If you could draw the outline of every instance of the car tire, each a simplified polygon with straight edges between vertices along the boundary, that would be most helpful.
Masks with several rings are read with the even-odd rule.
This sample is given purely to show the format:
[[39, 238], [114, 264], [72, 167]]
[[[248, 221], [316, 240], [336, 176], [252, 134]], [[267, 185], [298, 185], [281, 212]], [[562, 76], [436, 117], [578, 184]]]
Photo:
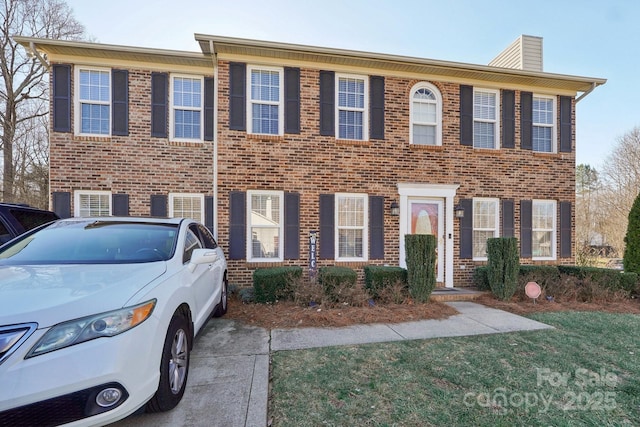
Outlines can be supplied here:
[[226, 272], [223, 277], [221, 295], [221, 299], [214, 309], [213, 313], [213, 317], [221, 317], [227, 313], [228, 297], [228, 281]]
[[160, 367], [160, 378], [158, 388], [154, 396], [146, 405], [148, 412], [161, 412], [171, 410], [179, 403], [183, 396], [186, 387], [189, 368], [189, 363], [191, 343], [190, 328], [187, 320], [181, 313], [175, 313], [169, 325], [163, 348]]

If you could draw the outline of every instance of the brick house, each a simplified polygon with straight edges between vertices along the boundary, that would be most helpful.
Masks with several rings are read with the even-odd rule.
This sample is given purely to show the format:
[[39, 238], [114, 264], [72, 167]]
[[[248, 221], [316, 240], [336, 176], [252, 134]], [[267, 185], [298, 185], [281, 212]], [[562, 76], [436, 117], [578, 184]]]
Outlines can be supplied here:
[[440, 286], [470, 286], [474, 267], [486, 262], [486, 238], [496, 236], [518, 237], [522, 263], [574, 264], [575, 146], [575, 103], [606, 80], [542, 72], [542, 39], [522, 36], [486, 66], [400, 56], [195, 34], [200, 53], [15, 37], [28, 51], [51, 67], [50, 187], [52, 208], [62, 216], [105, 215], [193, 216], [212, 229], [228, 256], [231, 283], [250, 285], [252, 271], [260, 267], [288, 265], [334, 265], [349, 266], [361, 272], [364, 265], [404, 265], [404, 234], [429, 233], [438, 236], [437, 280]]

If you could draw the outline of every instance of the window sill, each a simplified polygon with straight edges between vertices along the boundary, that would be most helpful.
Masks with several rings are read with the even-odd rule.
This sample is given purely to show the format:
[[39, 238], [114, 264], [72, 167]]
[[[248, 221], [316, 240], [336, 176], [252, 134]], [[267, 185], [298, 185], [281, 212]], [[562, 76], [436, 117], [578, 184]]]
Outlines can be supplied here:
[[285, 142], [285, 139], [283, 135], [279, 135], [259, 134], [255, 134], [247, 133], [247, 139], [249, 140], [265, 142]]
[[547, 158], [560, 158], [564, 157], [561, 155], [566, 154], [571, 154], [569, 153], [549, 152], [542, 152], [532, 151], [532, 153], [534, 157]]
[[500, 149], [496, 149], [478, 148], [473, 148], [473, 152], [474, 154], [483, 155], [489, 155], [500, 156], [504, 154], [504, 151]]
[[[202, 140], [198, 141], [187, 141], [171, 140], [167, 140], [167, 144], [171, 146], [180, 147], [201, 147], [205, 145], [205, 141]], [[210, 143], [212, 142], [210, 141], [206, 141]]]
[[354, 261], [342, 261], [336, 260], [335, 262], [336, 266], [344, 267], [357, 268], [363, 267], [369, 265], [368, 261], [364, 260]]
[[77, 141], [82, 142], [80, 141], [91, 142], [111, 142], [113, 137], [109, 136], [104, 136], [82, 135], [74, 135], [73, 137], [73, 141]]
[[364, 140], [358, 140], [340, 139], [336, 138], [336, 141], [335, 139], [337, 145], [354, 146], [367, 146], [371, 145], [370, 141]]
[[247, 268], [267, 268], [272, 267], [283, 266], [285, 261], [281, 261], [275, 260], [273, 261], [246, 261], [246, 264]]
[[409, 146], [411, 150], [426, 151], [444, 151], [444, 147], [441, 145], [432, 145], [414, 144], [410, 144]]

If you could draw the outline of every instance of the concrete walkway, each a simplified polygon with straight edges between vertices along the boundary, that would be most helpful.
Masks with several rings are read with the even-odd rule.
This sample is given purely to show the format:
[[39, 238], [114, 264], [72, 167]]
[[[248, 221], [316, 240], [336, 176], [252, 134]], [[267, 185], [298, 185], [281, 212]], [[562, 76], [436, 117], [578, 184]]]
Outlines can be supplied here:
[[135, 415], [111, 425], [115, 427], [162, 426], [245, 427], [266, 427], [269, 384], [269, 352], [333, 346], [474, 335], [547, 329], [552, 327], [542, 323], [503, 311], [486, 307], [477, 303], [460, 301], [446, 303], [457, 310], [458, 314], [442, 320], [427, 320], [396, 324], [381, 324], [361, 325], [339, 328], [306, 328], [269, 330], [246, 326], [231, 320], [215, 319], [209, 323], [197, 338], [192, 356], [187, 388], [183, 400], [174, 410], [165, 413]]

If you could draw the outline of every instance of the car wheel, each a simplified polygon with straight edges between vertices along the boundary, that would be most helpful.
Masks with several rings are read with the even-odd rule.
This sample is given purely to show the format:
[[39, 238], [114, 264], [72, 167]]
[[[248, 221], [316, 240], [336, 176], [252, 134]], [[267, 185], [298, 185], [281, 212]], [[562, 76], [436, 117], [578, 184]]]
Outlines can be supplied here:
[[228, 298], [228, 281], [226, 273], [225, 273], [223, 278], [221, 294], [221, 300], [216, 306], [213, 313], [213, 317], [220, 317], [226, 314], [227, 310]]
[[151, 412], [156, 412], [167, 411], [174, 408], [181, 400], [185, 390], [187, 381], [189, 367], [190, 343], [189, 327], [188, 322], [182, 314], [175, 313], [171, 321], [167, 333], [164, 344], [160, 367], [160, 379], [158, 388], [154, 396], [147, 404], [147, 409]]

